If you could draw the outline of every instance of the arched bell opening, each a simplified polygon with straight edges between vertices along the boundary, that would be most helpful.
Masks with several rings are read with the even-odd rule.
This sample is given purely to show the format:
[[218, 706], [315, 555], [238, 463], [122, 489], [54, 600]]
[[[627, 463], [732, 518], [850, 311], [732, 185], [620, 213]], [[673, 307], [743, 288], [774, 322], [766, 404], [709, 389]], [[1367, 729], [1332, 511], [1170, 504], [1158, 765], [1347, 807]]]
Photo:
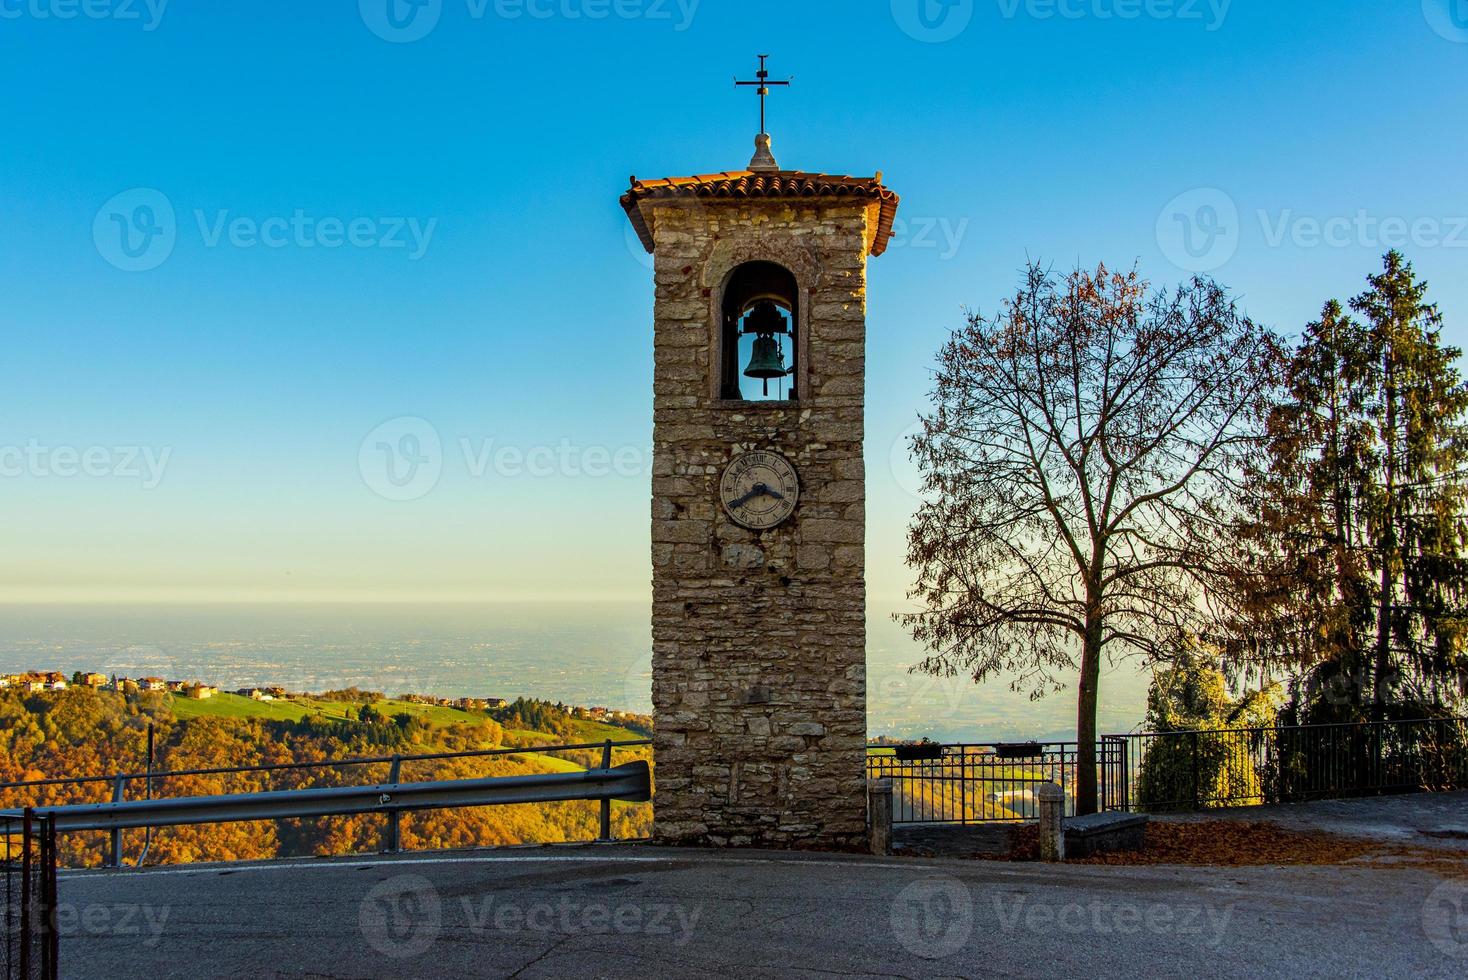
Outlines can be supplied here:
[[725, 288], [722, 311], [720, 397], [725, 400], [760, 401], [790, 401], [798, 398], [797, 370], [802, 354], [797, 280], [792, 272], [774, 262], [754, 261], [735, 268]]

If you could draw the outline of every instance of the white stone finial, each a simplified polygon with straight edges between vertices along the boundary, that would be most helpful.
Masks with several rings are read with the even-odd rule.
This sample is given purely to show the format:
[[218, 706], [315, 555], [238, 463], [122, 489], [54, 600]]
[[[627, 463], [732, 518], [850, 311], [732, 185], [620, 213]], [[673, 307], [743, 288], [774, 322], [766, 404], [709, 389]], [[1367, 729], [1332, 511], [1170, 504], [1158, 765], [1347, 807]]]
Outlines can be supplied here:
[[771, 136], [767, 133], [761, 133], [755, 138], [756, 151], [749, 165], [748, 169], [755, 172], [778, 172], [780, 168], [773, 155], [771, 148]]

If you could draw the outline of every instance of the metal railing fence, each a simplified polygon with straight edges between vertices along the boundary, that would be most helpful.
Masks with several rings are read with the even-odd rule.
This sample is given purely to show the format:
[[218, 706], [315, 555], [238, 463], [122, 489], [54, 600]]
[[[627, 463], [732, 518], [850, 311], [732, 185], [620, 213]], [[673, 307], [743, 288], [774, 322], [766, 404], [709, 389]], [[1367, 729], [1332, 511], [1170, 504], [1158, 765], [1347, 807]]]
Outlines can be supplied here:
[[[1437, 719], [1104, 735], [1096, 744], [1097, 809], [1149, 811], [1190, 810], [1418, 791], [1468, 788], [1468, 718]], [[1026, 821], [1039, 818], [1035, 791], [1041, 783], [1056, 782], [1066, 794], [1066, 814], [1074, 814], [1078, 742], [873, 745], [868, 748], [867, 777], [892, 779], [894, 824], [960, 824]]]
[[[600, 840], [611, 839], [611, 802], [643, 802], [651, 796], [650, 771], [645, 760], [614, 767], [613, 752], [652, 745], [651, 739], [629, 740], [383, 756], [245, 766], [145, 771], [0, 783], [0, 793], [33, 797], [23, 803], [32, 806], [38, 789], [55, 798], [57, 787], [83, 789], [81, 801], [35, 807], [35, 812], [54, 819], [60, 832], [107, 830], [110, 834], [106, 864], [121, 866], [123, 830], [188, 824], [378, 813], [386, 814], [383, 849], [392, 852], [401, 849], [401, 815], [405, 812], [448, 807], [584, 800], [600, 802]], [[567, 752], [599, 752], [597, 767], [578, 772], [412, 782], [404, 780], [404, 767], [417, 763]], [[317, 770], [345, 771], [385, 765], [385, 778], [379, 781], [209, 795], [155, 796], [155, 789], [174, 778], [261, 775]], [[143, 799], [129, 798], [129, 787], [143, 785]], [[0, 811], [0, 821], [15, 819], [21, 810]], [[9, 835], [9, 824], [0, 822], [0, 835]], [[111, 786], [100, 795], [89, 788]], [[86, 798], [109, 794], [106, 800]]]
[[893, 824], [962, 824], [1022, 821], [1038, 819], [1038, 804], [1035, 792], [1040, 785], [1054, 781], [1066, 791], [1068, 812], [1073, 813], [1078, 747], [1076, 742], [992, 743], [927, 744], [912, 746], [869, 746], [866, 771], [869, 779], [889, 778], [893, 784]]
[[1156, 811], [1202, 809], [1434, 790], [1468, 788], [1468, 719], [1448, 718], [1297, 726], [1260, 727], [1108, 736], [1126, 762], [1123, 776], [1130, 788], [1115, 808]]
[[0, 848], [4, 880], [0, 888], [0, 921], [3, 925], [3, 936], [0, 940], [0, 964], [5, 980], [55, 980], [59, 974], [59, 935], [57, 917], [56, 869], [57, 865], [56, 832], [54, 821], [26, 809], [20, 815], [0, 815], [0, 831], [5, 836]]

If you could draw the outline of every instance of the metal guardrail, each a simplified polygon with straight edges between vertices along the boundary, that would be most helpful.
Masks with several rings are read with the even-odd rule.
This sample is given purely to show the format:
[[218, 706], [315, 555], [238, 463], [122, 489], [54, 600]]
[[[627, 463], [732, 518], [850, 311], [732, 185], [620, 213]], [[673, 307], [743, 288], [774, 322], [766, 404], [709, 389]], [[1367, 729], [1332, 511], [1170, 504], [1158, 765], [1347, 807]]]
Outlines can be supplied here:
[[[382, 813], [389, 817], [384, 850], [400, 850], [402, 813], [432, 809], [584, 800], [600, 802], [600, 840], [611, 839], [611, 802], [639, 803], [652, 799], [651, 770], [645, 759], [612, 766], [613, 749], [651, 745], [651, 739], [638, 740], [362, 758], [319, 762], [129, 773], [106, 776], [59, 778], [0, 784], [0, 789], [110, 782], [113, 786], [113, 801], [38, 807], [32, 812], [51, 821], [60, 832], [106, 830], [112, 835], [107, 865], [117, 867], [121, 865], [122, 830], [182, 825]], [[152, 781], [181, 776], [218, 775], [387, 764], [390, 768], [387, 781], [381, 783], [204, 796], [151, 798]], [[556, 752], [575, 750], [601, 750], [600, 767], [577, 772], [407, 783], [400, 779], [403, 765], [414, 762]], [[22, 809], [0, 810], [0, 836], [8, 836]], [[148, 799], [126, 800], [127, 784], [144, 780], [150, 789]]]
[[[641, 760], [609, 769], [563, 774], [544, 774], [419, 783], [389, 783], [238, 794], [84, 804], [34, 809], [35, 815], [53, 820], [59, 832], [107, 830], [374, 813], [386, 813], [457, 807], [553, 802], [577, 800], [645, 802], [651, 798], [650, 768]], [[18, 819], [22, 811], [0, 811], [0, 817]], [[0, 834], [13, 833], [8, 823], [0, 823]]]

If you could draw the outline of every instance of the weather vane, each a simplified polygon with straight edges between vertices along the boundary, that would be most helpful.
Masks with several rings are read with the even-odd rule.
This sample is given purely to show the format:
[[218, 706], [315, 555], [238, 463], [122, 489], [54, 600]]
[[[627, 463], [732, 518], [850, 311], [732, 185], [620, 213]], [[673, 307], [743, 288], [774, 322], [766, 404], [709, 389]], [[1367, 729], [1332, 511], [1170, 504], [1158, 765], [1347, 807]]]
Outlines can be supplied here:
[[766, 54], [759, 55], [760, 67], [754, 81], [746, 81], [735, 79], [736, 86], [758, 86], [757, 94], [760, 98], [760, 134], [764, 135], [766, 131], [766, 100], [770, 93], [769, 86], [790, 86], [793, 80], [793, 76], [783, 81], [770, 81], [766, 63], [770, 56]]

